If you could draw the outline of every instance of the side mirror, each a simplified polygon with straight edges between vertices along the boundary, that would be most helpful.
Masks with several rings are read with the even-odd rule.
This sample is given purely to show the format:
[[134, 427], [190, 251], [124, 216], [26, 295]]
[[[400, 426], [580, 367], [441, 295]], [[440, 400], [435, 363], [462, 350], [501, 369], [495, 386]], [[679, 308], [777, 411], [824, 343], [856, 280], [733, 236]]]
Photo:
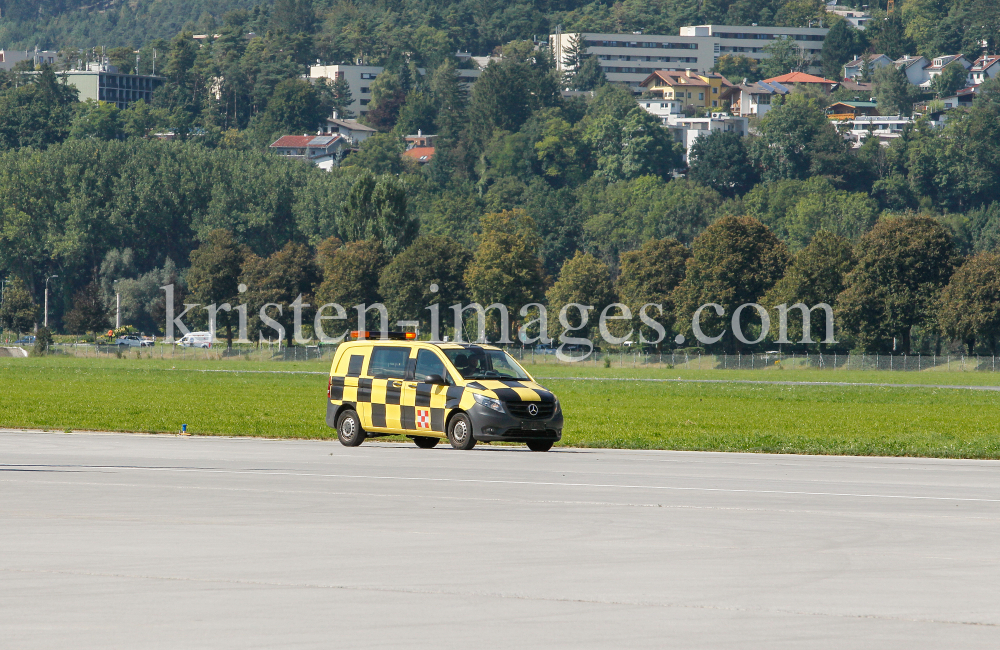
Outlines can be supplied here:
[[443, 377], [435, 374], [436, 375], [429, 375], [424, 379], [423, 383], [435, 385], [443, 385], [448, 384]]

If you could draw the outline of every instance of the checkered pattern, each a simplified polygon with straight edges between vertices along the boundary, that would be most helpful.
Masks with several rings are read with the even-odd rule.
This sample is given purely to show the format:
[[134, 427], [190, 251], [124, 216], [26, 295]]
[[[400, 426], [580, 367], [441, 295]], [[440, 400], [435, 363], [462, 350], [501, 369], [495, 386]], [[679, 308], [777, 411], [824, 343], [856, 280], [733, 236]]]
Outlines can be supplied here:
[[419, 429], [431, 429], [431, 415], [429, 409], [422, 409], [418, 408], [416, 411], [416, 427]]

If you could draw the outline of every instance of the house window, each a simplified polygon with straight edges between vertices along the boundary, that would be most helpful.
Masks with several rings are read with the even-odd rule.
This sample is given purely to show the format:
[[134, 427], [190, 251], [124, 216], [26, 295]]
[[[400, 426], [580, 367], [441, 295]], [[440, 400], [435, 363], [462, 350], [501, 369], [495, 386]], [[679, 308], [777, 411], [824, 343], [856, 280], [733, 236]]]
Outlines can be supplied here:
[[718, 104], [717, 100], [712, 100], [712, 106], [717, 108]]
[[702, 92], [700, 93], [699, 94], [699, 100], [702, 101], [704, 100], [704, 93]]
[[717, 87], [713, 87], [712, 90], [712, 94], [718, 94], [718, 89]]
[[691, 92], [687, 92], [687, 97], [688, 99], [692, 98], [692, 94]]

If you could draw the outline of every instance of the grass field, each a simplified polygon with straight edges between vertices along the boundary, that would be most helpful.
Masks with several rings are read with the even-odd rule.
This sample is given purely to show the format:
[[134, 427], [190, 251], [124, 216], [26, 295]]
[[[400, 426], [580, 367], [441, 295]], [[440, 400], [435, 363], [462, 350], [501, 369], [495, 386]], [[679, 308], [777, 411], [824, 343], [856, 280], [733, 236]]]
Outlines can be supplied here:
[[[1000, 458], [1000, 392], [945, 388], [941, 385], [1000, 385], [1000, 375], [976, 372], [782, 371], [737, 371], [622, 368], [582, 365], [525, 365], [561, 398], [566, 418], [563, 445], [579, 446], [796, 453]], [[99, 430], [177, 432], [186, 423], [190, 433], [315, 438], [332, 436], [324, 422], [326, 378], [311, 372], [327, 372], [327, 362], [180, 361], [167, 359], [88, 359], [53, 357], [22, 359], [0, 358], [0, 426], [57, 430]], [[632, 379], [679, 379], [915, 384], [920, 387], [629, 381]], [[584, 376], [608, 381], [572, 379]]]

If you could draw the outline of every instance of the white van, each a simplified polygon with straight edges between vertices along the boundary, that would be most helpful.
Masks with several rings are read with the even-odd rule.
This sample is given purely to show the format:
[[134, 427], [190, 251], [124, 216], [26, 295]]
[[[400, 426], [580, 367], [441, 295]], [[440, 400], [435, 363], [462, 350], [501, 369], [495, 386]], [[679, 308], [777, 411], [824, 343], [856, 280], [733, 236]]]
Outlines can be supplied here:
[[177, 341], [176, 344], [185, 347], [189, 347], [210, 348], [212, 343], [212, 337], [210, 332], [190, 332]]

